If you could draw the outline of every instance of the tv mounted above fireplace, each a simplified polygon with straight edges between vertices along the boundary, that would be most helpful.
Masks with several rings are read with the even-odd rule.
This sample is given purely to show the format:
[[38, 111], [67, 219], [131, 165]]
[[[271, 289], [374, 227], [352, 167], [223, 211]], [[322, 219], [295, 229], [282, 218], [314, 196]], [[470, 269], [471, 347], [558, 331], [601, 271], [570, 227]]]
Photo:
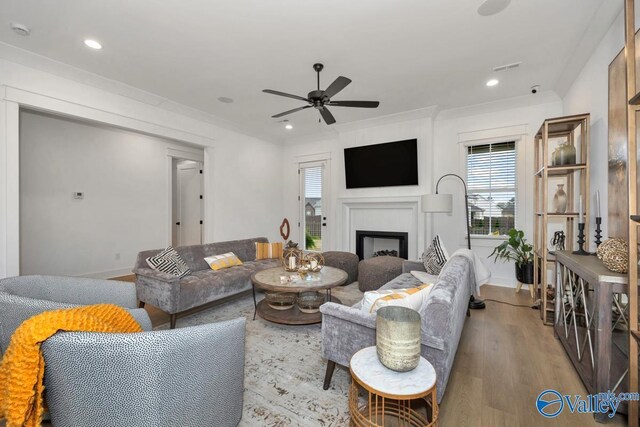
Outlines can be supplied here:
[[404, 186], [418, 185], [417, 139], [409, 139], [400, 141], [349, 148], [344, 149], [346, 189], [373, 187]]

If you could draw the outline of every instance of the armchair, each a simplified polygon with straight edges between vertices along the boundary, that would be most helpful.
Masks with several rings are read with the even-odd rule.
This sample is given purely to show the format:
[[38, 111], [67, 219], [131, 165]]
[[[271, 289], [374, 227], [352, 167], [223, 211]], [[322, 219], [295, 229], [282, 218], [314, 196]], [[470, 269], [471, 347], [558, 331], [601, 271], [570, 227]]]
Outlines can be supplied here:
[[89, 304], [110, 303], [127, 308], [146, 332], [131, 334], [114, 334], [79, 332], [60, 332], [44, 342], [41, 347], [45, 361], [45, 395], [52, 424], [56, 426], [167, 426], [234, 426], [239, 423], [243, 410], [245, 318], [167, 331], [154, 331], [145, 309], [137, 309], [136, 289], [133, 283], [81, 278], [44, 276], [21, 276], [0, 280], [0, 352], [4, 353], [15, 330], [25, 319], [44, 311]]
[[109, 334], [78, 332], [60, 332], [41, 345], [46, 365], [45, 372], [46, 397], [52, 423], [55, 427], [150, 426], [236, 426], [241, 419], [243, 407], [244, 373], [245, 318], [178, 329], [130, 334]]
[[105, 303], [115, 304], [128, 309], [144, 330], [151, 330], [152, 326], [149, 317], [144, 309], [137, 309], [136, 291], [135, 284], [126, 282], [86, 278], [32, 275], [7, 278], [0, 280], [0, 355], [4, 354], [15, 329], [25, 320], [44, 311], [73, 307], [79, 305], [87, 305]]

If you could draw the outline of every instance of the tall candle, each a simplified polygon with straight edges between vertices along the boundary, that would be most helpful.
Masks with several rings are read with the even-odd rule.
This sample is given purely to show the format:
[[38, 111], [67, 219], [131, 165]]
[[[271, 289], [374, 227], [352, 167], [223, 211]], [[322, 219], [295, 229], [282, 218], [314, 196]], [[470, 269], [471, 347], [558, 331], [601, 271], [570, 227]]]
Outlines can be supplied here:
[[292, 256], [289, 259], [289, 268], [291, 269], [295, 269], [296, 263], [296, 257]]
[[600, 202], [600, 198], [599, 189], [596, 193], [595, 197], [596, 199], [596, 217], [601, 217]]
[[583, 200], [582, 195], [580, 195], [579, 200], [579, 223], [584, 223], [583, 212]]

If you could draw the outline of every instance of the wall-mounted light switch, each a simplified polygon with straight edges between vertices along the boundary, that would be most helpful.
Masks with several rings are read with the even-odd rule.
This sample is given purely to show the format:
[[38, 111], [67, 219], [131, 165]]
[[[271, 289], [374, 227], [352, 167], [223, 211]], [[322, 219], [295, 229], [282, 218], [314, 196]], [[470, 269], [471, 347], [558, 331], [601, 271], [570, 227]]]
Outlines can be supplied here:
[[73, 194], [73, 198], [76, 199], [80, 199], [78, 200], [84, 199], [84, 193], [82, 192], [74, 192]]

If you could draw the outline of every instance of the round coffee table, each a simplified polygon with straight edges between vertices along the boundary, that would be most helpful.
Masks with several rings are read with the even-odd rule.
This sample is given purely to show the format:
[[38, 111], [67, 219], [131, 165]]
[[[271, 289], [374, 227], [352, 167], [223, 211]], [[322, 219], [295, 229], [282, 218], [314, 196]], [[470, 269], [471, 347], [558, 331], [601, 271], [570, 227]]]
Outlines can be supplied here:
[[[363, 349], [354, 354], [350, 361], [350, 369], [352, 380], [349, 392], [349, 407], [351, 418], [351, 425], [368, 427], [375, 426], [397, 425], [417, 427], [436, 426], [438, 422], [439, 409], [437, 401], [436, 384], [436, 373], [434, 368], [425, 358], [421, 357], [416, 368], [408, 372], [397, 372], [384, 367], [377, 357], [376, 346], [371, 346]], [[421, 400], [425, 406], [426, 414], [419, 410], [411, 402], [415, 400]], [[365, 395], [360, 397], [360, 388], [365, 389]]]
[[294, 304], [292, 308], [285, 310], [276, 310], [268, 305], [266, 299], [256, 303], [255, 286], [267, 291], [280, 292], [290, 292], [294, 293], [325, 290], [326, 294], [325, 301], [341, 303], [337, 298], [331, 296], [331, 289], [345, 283], [348, 277], [347, 273], [341, 269], [325, 266], [318, 273], [309, 273], [305, 279], [283, 283], [281, 277], [289, 277], [298, 273], [292, 272], [286, 272], [282, 266], [263, 270], [255, 273], [251, 276], [255, 309], [254, 318], [257, 312], [264, 319], [276, 323], [295, 325], [311, 324], [321, 322], [322, 316], [320, 312], [312, 313], [305, 313], [299, 310], [298, 306]]

